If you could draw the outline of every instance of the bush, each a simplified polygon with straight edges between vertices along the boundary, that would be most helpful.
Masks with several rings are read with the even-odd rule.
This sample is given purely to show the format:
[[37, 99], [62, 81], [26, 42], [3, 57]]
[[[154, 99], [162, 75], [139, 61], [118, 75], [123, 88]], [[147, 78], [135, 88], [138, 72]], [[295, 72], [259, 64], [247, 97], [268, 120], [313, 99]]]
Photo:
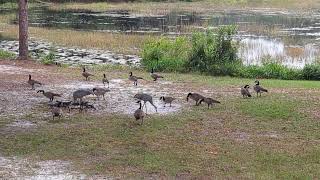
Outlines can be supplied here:
[[320, 64], [308, 64], [310, 65], [305, 65], [305, 66], [302, 71], [302, 75], [304, 79], [311, 80], [320, 80]]
[[[215, 75], [231, 75], [230, 72], [233, 63], [237, 63], [237, 58], [236, 54], [238, 49], [232, 44], [232, 37], [236, 32], [235, 26], [225, 26], [221, 27], [214, 31], [208, 31], [204, 33], [203, 32], [199, 33], [193, 33], [191, 40], [192, 48], [190, 56], [188, 62], [189, 69], [195, 71], [203, 72]], [[223, 69], [227, 67], [229, 69]]]
[[40, 62], [43, 64], [47, 65], [52, 64], [54, 64], [55, 56], [55, 54], [51, 51], [50, 50], [49, 54], [46, 55], [40, 58]]
[[17, 56], [15, 54], [8, 51], [5, 51], [0, 49], [0, 59], [13, 59]]
[[169, 72], [176, 71], [183, 72], [186, 66], [188, 54], [190, 48], [188, 44], [188, 39], [184, 37], [179, 37], [173, 41], [167, 38], [162, 38], [159, 40], [154, 41], [150, 41], [145, 44], [143, 48], [142, 55], [142, 64], [149, 70], [154, 67], [157, 71], [171, 71]]
[[149, 70], [154, 67], [158, 71], [176, 71], [180, 72], [195, 71], [215, 75], [234, 75], [239, 62], [236, 57], [236, 48], [232, 43], [232, 35], [236, 34], [235, 26], [225, 26], [212, 31], [194, 33], [191, 39], [184, 37], [178, 37], [177, 39], [173, 40], [166, 38], [154, 41], [149, 41], [144, 45], [142, 53], [142, 64]]
[[275, 63], [266, 63], [261, 66], [252, 65], [248, 66], [241, 65], [238, 70], [238, 76], [248, 78], [267, 78], [282, 79], [289, 80], [298, 79], [302, 79], [302, 75], [301, 71], [302, 70], [289, 68], [283, 65]]

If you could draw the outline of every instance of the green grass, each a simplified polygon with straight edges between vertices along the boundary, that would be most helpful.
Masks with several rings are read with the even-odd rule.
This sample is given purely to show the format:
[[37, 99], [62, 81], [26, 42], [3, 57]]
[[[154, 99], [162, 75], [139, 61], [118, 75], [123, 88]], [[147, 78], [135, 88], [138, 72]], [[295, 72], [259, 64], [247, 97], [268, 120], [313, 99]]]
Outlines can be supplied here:
[[[219, 98], [223, 103], [209, 110], [204, 106], [187, 108], [176, 114], [168, 115], [152, 115], [147, 117], [143, 126], [138, 125], [131, 116], [111, 114], [101, 116], [76, 114], [69, 119], [64, 118], [60, 121], [39, 124], [37, 131], [29, 132], [19, 132], [0, 137], [0, 152], [7, 156], [19, 156], [42, 160], [61, 159], [71, 161], [76, 168], [88, 174], [106, 174], [110, 176], [126, 178], [135, 178], [148, 177], [152, 174], [156, 177], [183, 177], [263, 179], [316, 179], [320, 177], [320, 150], [318, 145], [320, 125], [319, 119], [307, 110], [317, 109], [316, 100], [319, 96], [320, 86], [318, 82], [309, 81], [261, 80], [262, 85], [269, 88], [270, 94], [265, 94], [260, 98], [243, 99], [238, 93]], [[244, 83], [254, 81], [250, 79], [245, 79], [168, 73], [163, 75], [168, 79], [176, 83], [186, 82], [190, 88], [214, 88], [223, 94], [230, 88], [240, 87]], [[116, 76], [126, 77], [129, 69], [123, 67], [95, 66], [90, 69], [94, 73], [108, 72]], [[60, 73], [67, 72], [71, 74], [79, 69], [59, 68]], [[131, 69], [136, 74], [147, 77], [149, 73]], [[237, 134], [244, 134], [244, 140], [238, 140]], [[36, 116], [28, 116], [28, 118], [37, 121]], [[312, 95], [304, 95], [312, 90]]]
[[15, 54], [7, 51], [3, 50], [0, 49], [0, 59], [13, 59], [17, 56]]

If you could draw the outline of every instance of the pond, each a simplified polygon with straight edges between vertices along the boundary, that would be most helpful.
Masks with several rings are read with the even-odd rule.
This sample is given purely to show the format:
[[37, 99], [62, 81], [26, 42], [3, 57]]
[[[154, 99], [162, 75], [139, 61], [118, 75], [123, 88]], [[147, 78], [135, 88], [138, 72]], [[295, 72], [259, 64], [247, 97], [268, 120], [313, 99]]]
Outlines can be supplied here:
[[90, 31], [144, 34], [158, 34], [170, 36], [176, 36], [182, 34], [189, 34], [196, 30], [204, 30], [224, 25], [237, 25], [239, 30], [238, 35], [234, 38], [239, 42], [240, 46], [238, 56], [243, 59], [243, 64], [260, 64], [268, 60], [273, 59], [287, 66], [301, 68], [306, 64], [314, 62], [319, 55], [320, 25], [320, 12], [316, 11], [308, 13], [301, 14], [289, 11], [283, 11], [271, 9], [236, 10], [220, 11], [213, 11], [207, 14], [202, 14], [194, 12], [171, 12], [165, 15], [150, 16], [135, 14], [123, 10], [115, 11], [96, 12], [76, 10], [72, 11], [60, 11], [52, 10], [43, 7], [30, 9], [30, 26], [34, 26], [71, 29]]

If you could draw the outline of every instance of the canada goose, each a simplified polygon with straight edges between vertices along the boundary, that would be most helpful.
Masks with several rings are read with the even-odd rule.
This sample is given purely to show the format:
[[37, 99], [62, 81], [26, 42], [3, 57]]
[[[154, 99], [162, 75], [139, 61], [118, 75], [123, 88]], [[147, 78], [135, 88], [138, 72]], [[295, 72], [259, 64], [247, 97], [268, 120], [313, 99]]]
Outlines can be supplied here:
[[95, 94], [99, 100], [99, 96], [103, 96], [104, 101], [105, 99], [105, 94], [106, 92], [110, 92], [110, 90], [108, 89], [96, 87], [94, 88], [93, 89], [93, 94]]
[[189, 99], [189, 97], [195, 101], [196, 101], [196, 106], [200, 105], [198, 103], [199, 100], [206, 98], [205, 97], [197, 93], [189, 93], [187, 96], [187, 102]]
[[107, 79], [105, 74], [103, 74], [102, 84], [103, 82], [104, 86], [106, 82], [108, 85], [108, 89], [109, 87], [109, 80]]
[[164, 77], [154, 73], [154, 71], [153, 67], [150, 74], [151, 76], [154, 80], [155, 81], [157, 81], [157, 79], [162, 78]]
[[134, 73], [130, 72], [129, 80], [134, 82], [134, 85], [137, 86], [138, 80], [139, 79], [144, 79], [141, 77], [133, 76], [133, 74]]
[[45, 90], [38, 90], [37, 93], [41, 92], [41, 94], [42, 92], [44, 96], [48, 98], [50, 102], [52, 102], [55, 96], [56, 97], [61, 97], [61, 95], [56, 93], [48, 92], [43, 91]]
[[146, 103], [149, 102], [155, 109], [157, 113], [157, 107], [154, 105], [152, 96], [147, 94], [142, 93], [138, 94], [140, 93], [137, 94], [133, 97], [142, 101], [144, 101], [144, 103], [142, 107], [142, 109], [144, 105], [146, 109], [146, 114], [147, 112], [147, 108]]
[[145, 114], [142, 109], [142, 105], [141, 100], [137, 102], [137, 104], [138, 102], [140, 106], [139, 107], [134, 113], [134, 116], [136, 120], [142, 119], [141, 120], [141, 126], [143, 124], [143, 120], [145, 116]]
[[244, 99], [246, 97], [251, 97], [251, 95], [249, 91], [249, 87], [250, 89], [249, 85], [245, 85], [245, 86], [241, 88], [241, 93]]
[[30, 73], [29, 75], [28, 84], [32, 86], [32, 90], [34, 90], [34, 85], [39, 84], [37, 85], [41, 85], [43, 84], [38, 81], [32, 79]]
[[82, 77], [83, 75], [86, 79], [86, 82], [88, 80], [90, 76], [94, 76], [94, 75], [87, 72], [86, 71], [85, 67], [83, 67]]
[[166, 104], [170, 104], [170, 108], [173, 101], [174, 100], [176, 99], [172, 97], [169, 97], [161, 96], [160, 99], [161, 100], [164, 102], [164, 106], [165, 108]]
[[80, 90], [75, 90], [77, 91], [73, 92], [73, 98], [75, 103], [79, 98], [80, 102], [82, 102], [82, 98], [88, 95], [92, 94], [94, 93], [90, 90], [86, 89], [78, 89]]
[[209, 108], [209, 107], [213, 105], [215, 103], [219, 103], [220, 105], [220, 102], [211, 98], [204, 98], [200, 100], [199, 103], [200, 105], [203, 101], [204, 102], [208, 104], [208, 110]]
[[261, 93], [266, 92], [268, 92], [268, 90], [263, 88], [262, 86], [261, 88], [259, 81], [257, 80], [255, 81], [256, 85], [254, 85], [254, 89], [257, 94], [257, 98], [259, 93], [260, 95], [261, 97]]
[[59, 107], [53, 107], [52, 106], [51, 111], [53, 118], [53, 120], [54, 122], [54, 118], [57, 117], [58, 117], [60, 121], [61, 114], [62, 116], [61, 111]]

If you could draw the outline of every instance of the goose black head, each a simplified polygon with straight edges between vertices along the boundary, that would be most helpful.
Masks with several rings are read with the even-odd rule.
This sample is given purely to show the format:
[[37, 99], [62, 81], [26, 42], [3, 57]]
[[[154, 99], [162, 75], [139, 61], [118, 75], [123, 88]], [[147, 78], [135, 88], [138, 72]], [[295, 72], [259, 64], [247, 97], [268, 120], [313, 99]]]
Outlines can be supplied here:
[[31, 80], [31, 75], [29, 73], [29, 80]]
[[131, 77], [133, 74], [132, 72], [129, 73]]
[[154, 68], [152, 68], [151, 71], [151, 73], [154, 73]]
[[256, 85], [259, 85], [259, 81], [257, 80], [255, 81]]
[[103, 74], [103, 77], [106, 78], [106, 74]]
[[83, 68], [83, 72], [86, 72], [86, 70], [84, 66]]
[[94, 92], [98, 89], [95, 88], [93, 88], [92, 91]]
[[187, 98], [187, 102], [189, 100], [189, 96], [193, 95], [191, 94], [193, 93], [188, 93]]
[[165, 100], [164, 96], [162, 96], [161, 95], [160, 100]]
[[44, 93], [44, 90], [38, 90], [37, 93], [42, 92], [40, 93]]
[[250, 86], [249, 85], [245, 85], [244, 88], [247, 89], [245, 88], [250, 88]]

